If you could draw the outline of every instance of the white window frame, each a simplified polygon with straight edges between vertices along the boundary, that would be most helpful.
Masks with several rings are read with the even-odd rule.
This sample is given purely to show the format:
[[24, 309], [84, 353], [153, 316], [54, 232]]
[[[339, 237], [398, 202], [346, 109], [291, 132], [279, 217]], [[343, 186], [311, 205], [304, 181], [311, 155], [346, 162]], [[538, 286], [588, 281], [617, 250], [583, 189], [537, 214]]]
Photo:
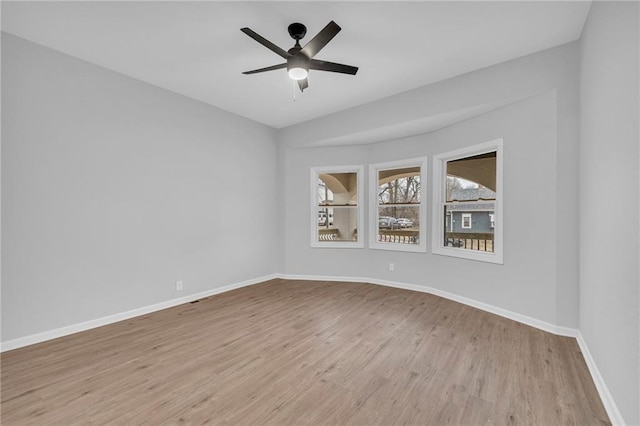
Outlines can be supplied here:
[[[464, 229], [472, 229], [472, 214], [470, 213], [462, 213], [461, 219], [462, 217], [462, 222], [461, 227]], [[469, 226], [465, 226], [465, 218], [468, 218], [469, 220]]]
[[[433, 179], [432, 222], [432, 253], [442, 255], [499, 264], [503, 264], [504, 245], [503, 240], [504, 223], [503, 214], [503, 139], [497, 139], [491, 141], [436, 155], [433, 159], [434, 175]], [[456, 247], [449, 247], [444, 245], [444, 207], [446, 195], [445, 183], [446, 179], [446, 162], [481, 154], [496, 151], [496, 195], [494, 215], [494, 252], [474, 251]]]
[[[372, 164], [369, 167], [369, 248], [374, 249], [407, 252], [426, 252], [427, 244], [427, 236], [426, 232], [427, 226], [427, 188], [428, 184], [427, 169], [427, 157], [417, 157], [409, 159]], [[378, 224], [379, 220], [378, 215], [378, 172], [383, 170], [395, 169], [420, 166], [420, 194], [419, 217], [420, 223], [418, 244], [396, 243], [384, 243], [378, 242]]]
[[[364, 235], [363, 231], [364, 215], [364, 165], [347, 165], [345, 166], [317, 166], [311, 167], [310, 174], [310, 246], [314, 248], [364, 248]], [[318, 241], [318, 182], [319, 176], [324, 173], [357, 173], [357, 220], [356, 229], [358, 241]]]

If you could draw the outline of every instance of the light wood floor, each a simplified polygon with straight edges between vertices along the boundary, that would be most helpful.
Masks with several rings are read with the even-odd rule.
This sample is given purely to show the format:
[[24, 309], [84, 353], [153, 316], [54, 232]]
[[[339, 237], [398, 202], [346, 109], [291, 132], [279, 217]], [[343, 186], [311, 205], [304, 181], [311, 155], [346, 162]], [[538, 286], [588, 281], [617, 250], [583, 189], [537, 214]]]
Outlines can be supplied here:
[[141, 317], [2, 354], [1, 420], [3, 425], [42, 424], [204, 424], [446, 424], [494, 424], [578, 425], [610, 424], [575, 339], [560, 337], [460, 304], [431, 295], [367, 284], [274, 280]]

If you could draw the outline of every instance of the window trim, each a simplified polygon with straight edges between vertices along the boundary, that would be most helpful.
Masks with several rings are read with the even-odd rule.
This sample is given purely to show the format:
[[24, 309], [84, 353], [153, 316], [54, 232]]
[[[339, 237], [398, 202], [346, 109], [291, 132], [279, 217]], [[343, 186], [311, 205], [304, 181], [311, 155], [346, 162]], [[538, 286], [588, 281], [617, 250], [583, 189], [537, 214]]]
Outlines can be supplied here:
[[[470, 213], [463, 213], [461, 214], [462, 222], [461, 227], [464, 229], [472, 229], [472, 214]], [[465, 218], [468, 218], [469, 220], [469, 226], [465, 226]]]
[[[313, 166], [310, 170], [310, 220], [309, 224], [310, 232], [310, 246], [313, 248], [364, 248], [364, 235], [363, 231], [364, 215], [364, 165], [346, 165], [344, 166]], [[357, 177], [357, 219], [356, 230], [358, 237], [358, 241], [318, 241], [318, 183], [319, 175], [323, 173], [356, 173]]]
[[[503, 139], [499, 138], [494, 140], [451, 151], [435, 155], [433, 159], [433, 167], [434, 171], [433, 182], [432, 213], [432, 253], [442, 255], [498, 264], [504, 264], [503, 258], [504, 248], [503, 230], [504, 226], [503, 211]], [[496, 197], [494, 215], [494, 253], [473, 251], [455, 247], [445, 246], [443, 242], [444, 212], [443, 206], [445, 202], [446, 192], [444, 183], [446, 182], [446, 162], [453, 160], [474, 156], [492, 151], [496, 151]]]
[[[426, 253], [427, 249], [427, 195], [428, 177], [427, 172], [428, 158], [425, 156], [401, 160], [369, 164], [369, 243], [368, 247], [371, 249], [407, 252], [419, 252]], [[420, 194], [419, 215], [420, 223], [418, 244], [394, 243], [381, 243], [377, 242], [378, 222], [378, 172], [382, 170], [410, 167], [415, 166], [420, 167]]]

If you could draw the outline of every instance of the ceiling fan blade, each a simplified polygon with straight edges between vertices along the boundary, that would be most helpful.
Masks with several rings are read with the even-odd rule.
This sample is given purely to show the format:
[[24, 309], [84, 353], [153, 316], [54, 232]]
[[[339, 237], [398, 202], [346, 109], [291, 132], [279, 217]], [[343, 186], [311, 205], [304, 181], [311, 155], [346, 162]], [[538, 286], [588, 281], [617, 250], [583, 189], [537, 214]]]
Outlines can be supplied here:
[[288, 52], [279, 47], [258, 34], [249, 28], [245, 27], [246, 28], [241, 28], [241, 31], [261, 44], [274, 52], [285, 59], [289, 59], [291, 56]]
[[309, 68], [317, 70], [333, 72], [355, 75], [359, 68], [357, 67], [336, 63], [325, 61], [312, 59], [309, 64]]
[[248, 71], [241, 73], [246, 75], [258, 73], [275, 70], [279, 69], [286, 68], [287, 64], [283, 63], [284, 64], [280, 64], [262, 68], [254, 70]]
[[319, 33], [302, 48], [303, 53], [310, 58], [313, 58], [341, 29], [341, 27], [333, 21], [332, 21], [324, 27]]
[[298, 79], [298, 84], [301, 91], [305, 91], [303, 90], [308, 87], [308, 80], [306, 77], [305, 79], [299, 80]]

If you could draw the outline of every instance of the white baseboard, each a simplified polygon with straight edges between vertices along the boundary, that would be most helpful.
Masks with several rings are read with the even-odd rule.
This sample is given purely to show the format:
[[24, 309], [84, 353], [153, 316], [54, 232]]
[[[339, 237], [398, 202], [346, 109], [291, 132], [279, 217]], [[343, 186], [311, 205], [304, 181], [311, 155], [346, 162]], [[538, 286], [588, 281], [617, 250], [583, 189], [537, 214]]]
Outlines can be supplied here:
[[577, 341], [582, 353], [597, 390], [599, 394], [612, 425], [617, 426], [624, 426], [625, 424], [624, 420], [609, 390], [602, 377], [583, 337], [579, 330], [577, 336]]
[[172, 307], [217, 294], [256, 284], [276, 278], [278, 278], [277, 273], [235, 283], [194, 294], [127, 311], [87, 321], [11, 340], [1, 343], [0, 348], [0, 352], [3, 352], [46, 341], [87, 330], [110, 324]]
[[577, 338], [578, 333], [577, 329], [559, 326], [534, 318], [488, 304], [441, 290], [426, 286], [411, 284], [379, 279], [362, 277], [348, 277], [326, 276], [279, 274], [279, 277], [284, 279], [301, 280], [329, 281], [358, 282], [374, 284], [426, 293], [435, 295], [489, 312], [557, 335]]
[[372, 278], [331, 276], [281, 274], [271, 274], [194, 294], [108, 316], [15, 339], [0, 343], [0, 352], [11, 350], [99, 327], [186, 303], [206, 297], [226, 292], [277, 278], [292, 280], [332, 281], [341, 282], [361, 282], [421, 292], [435, 295], [473, 307], [558, 335], [576, 338], [601, 399], [613, 425], [625, 425], [623, 418], [590, 353], [587, 345], [579, 330], [567, 327], [558, 326], [547, 322], [468, 298], [431, 287]]
[[0, 352], [11, 350], [57, 338], [139, 316], [193, 301], [198, 299], [248, 286], [276, 278], [304, 280], [349, 282], [359, 282], [368, 283], [432, 294], [486, 311], [558, 335], [573, 337], [577, 337], [579, 333], [575, 329], [554, 325], [543, 321], [445, 291], [425, 286], [372, 278], [358, 277], [325, 276], [280, 274], [271, 274], [194, 294], [123, 312], [19, 338], [0, 343]]

